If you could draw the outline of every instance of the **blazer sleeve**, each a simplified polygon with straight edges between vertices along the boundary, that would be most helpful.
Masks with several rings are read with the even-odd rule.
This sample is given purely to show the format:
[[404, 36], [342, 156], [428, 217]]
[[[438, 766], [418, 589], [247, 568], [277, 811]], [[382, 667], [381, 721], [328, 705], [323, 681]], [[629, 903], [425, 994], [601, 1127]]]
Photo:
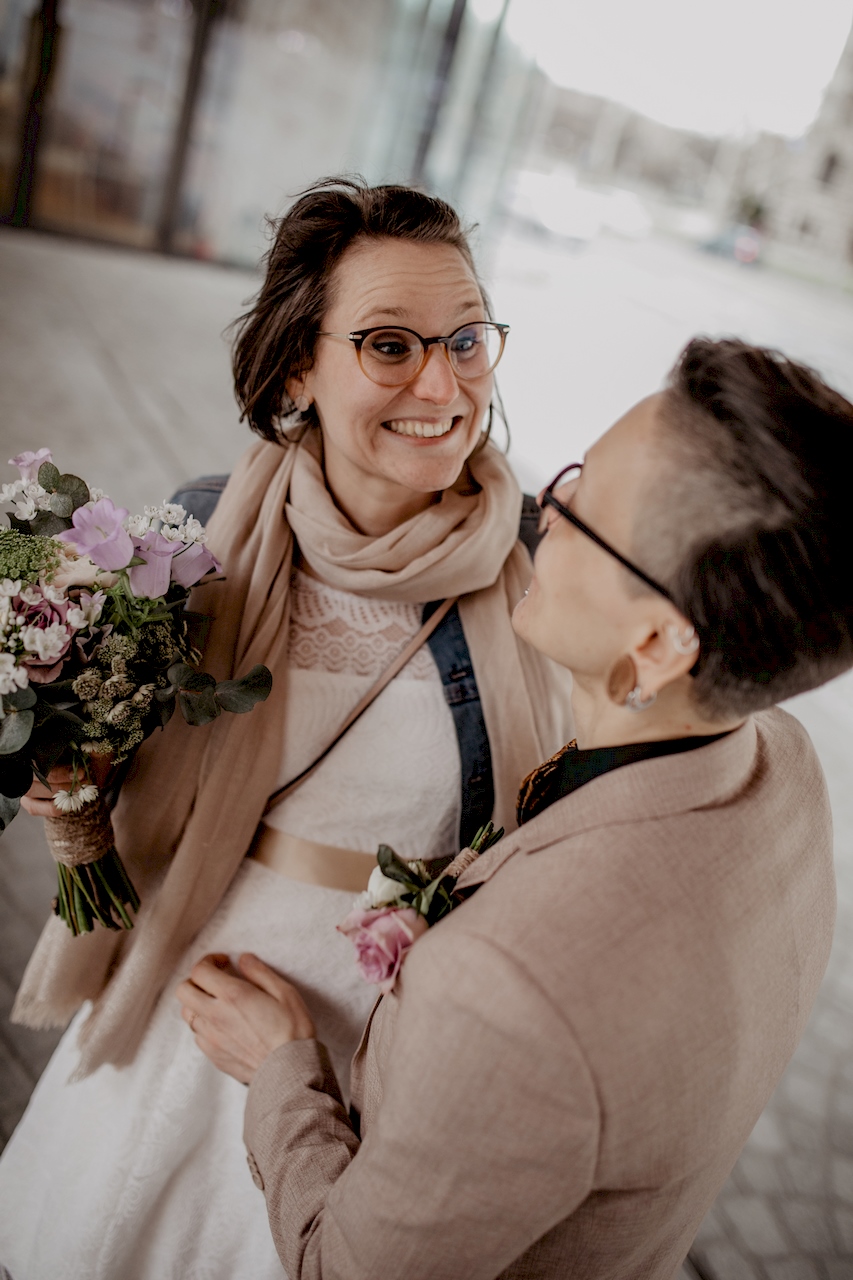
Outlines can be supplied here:
[[274, 1240], [291, 1280], [490, 1280], [580, 1205], [593, 1188], [601, 1122], [594, 1081], [567, 1020], [530, 975], [489, 939], [468, 934], [454, 937], [452, 947], [428, 934], [409, 955], [394, 999], [401, 1002], [383, 1081], [382, 1102], [360, 1145], [349, 1123], [322, 1047], [312, 1040], [282, 1047], [263, 1065], [249, 1091], [245, 1140], [263, 1183]]

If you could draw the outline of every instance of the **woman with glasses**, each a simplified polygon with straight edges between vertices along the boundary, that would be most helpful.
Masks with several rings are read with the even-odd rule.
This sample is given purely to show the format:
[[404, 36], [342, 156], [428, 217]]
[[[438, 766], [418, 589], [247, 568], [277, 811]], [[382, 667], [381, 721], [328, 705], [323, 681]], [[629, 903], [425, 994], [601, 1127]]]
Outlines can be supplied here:
[[[302, 985], [343, 1084], [374, 995], [355, 970], [349, 941], [334, 928], [366, 885], [381, 841], [407, 859], [448, 859], [488, 820], [512, 828], [518, 779], [571, 736], [566, 674], [516, 640], [510, 617], [531, 576], [530, 553], [519, 540], [522, 494], [503, 456], [489, 441], [494, 381], [509, 327], [493, 321], [458, 217], [446, 203], [407, 189], [328, 180], [303, 193], [278, 225], [260, 295], [240, 323], [234, 352], [235, 392], [257, 436], [224, 488], [210, 526], [210, 544], [224, 565], [225, 582], [196, 592], [192, 609], [212, 616], [204, 668], [225, 679], [263, 661], [273, 672], [272, 696], [250, 716], [224, 717], [208, 730], [185, 732], [180, 716], [141, 749], [114, 812], [115, 839], [144, 904], [131, 935], [71, 938], [51, 924], [32, 959], [18, 1003], [19, 1017], [42, 1024], [64, 1021], [87, 1000], [49, 1066], [0, 1167], [0, 1193], [8, 1210], [0, 1232], [0, 1260], [17, 1280], [178, 1280], [264, 1280], [282, 1276], [261, 1197], [246, 1170], [241, 1137], [245, 1091], [208, 1064], [176, 1009], [174, 986], [206, 952], [235, 957], [249, 948]], [[204, 482], [180, 499], [203, 522], [218, 495]], [[436, 1080], [412, 1082], [419, 1096], [444, 1086]], [[27, 799], [32, 812], [54, 812], [48, 800]], [[384, 678], [388, 684], [349, 725]]]

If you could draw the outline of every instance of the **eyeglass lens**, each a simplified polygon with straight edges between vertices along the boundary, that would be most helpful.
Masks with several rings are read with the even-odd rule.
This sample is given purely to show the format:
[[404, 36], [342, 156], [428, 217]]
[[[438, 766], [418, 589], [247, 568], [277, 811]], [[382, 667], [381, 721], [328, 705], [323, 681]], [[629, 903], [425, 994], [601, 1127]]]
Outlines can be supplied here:
[[[402, 384], [412, 379], [425, 361], [426, 353], [417, 335], [402, 329], [389, 328], [371, 332], [361, 344], [361, 362], [365, 373], [374, 381], [383, 385], [395, 385]], [[444, 344], [453, 370], [461, 379], [472, 379], [486, 375], [496, 366], [501, 354], [503, 342], [501, 331], [492, 324], [477, 322], [457, 330]]]

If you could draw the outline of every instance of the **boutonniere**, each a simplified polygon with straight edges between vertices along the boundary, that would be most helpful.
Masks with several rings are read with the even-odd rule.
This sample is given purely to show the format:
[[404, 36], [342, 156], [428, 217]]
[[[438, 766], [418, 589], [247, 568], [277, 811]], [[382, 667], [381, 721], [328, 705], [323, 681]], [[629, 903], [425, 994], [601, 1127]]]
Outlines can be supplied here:
[[462, 850], [438, 876], [434, 876], [426, 863], [420, 860], [406, 863], [387, 845], [379, 845], [377, 866], [371, 874], [367, 887], [337, 929], [353, 941], [356, 951], [356, 962], [365, 980], [377, 984], [381, 993], [386, 994], [392, 990], [406, 954], [418, 937], [452, 910], [461, 899], [455, 893], [456, 882], [469, 865], [503, 836], [504, 828], [496, 830], [491, 822], [478, 831], [470, 846]]

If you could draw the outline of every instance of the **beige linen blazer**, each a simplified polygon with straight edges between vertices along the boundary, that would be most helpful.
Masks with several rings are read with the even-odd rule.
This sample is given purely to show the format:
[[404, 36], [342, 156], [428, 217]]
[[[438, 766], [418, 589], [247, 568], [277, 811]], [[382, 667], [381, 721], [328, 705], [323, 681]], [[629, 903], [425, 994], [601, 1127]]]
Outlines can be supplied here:
[[414, 944], [394, 992], [377, 1003], [354, 1064], [354, 1106], [361, 1115], [361, 1142], [350, 1125], [323, 1047], [310, 1040], [282, 1046], [261, 1066], [249, 1090], [245, 1131], [250, 1168], [266, 1196], [273, 1235], [290, 1280], [475, 1280], [563, 1277], [579, 1280], [671, 1280], [802, 1034], [829, 954], [835, 904], [829, 804], [819, 763], [804, 728], [785, 712], [772, 709], [704, 749], [620, 767], [565, 797], [483, 855], [459, 881], [471, 898]]

